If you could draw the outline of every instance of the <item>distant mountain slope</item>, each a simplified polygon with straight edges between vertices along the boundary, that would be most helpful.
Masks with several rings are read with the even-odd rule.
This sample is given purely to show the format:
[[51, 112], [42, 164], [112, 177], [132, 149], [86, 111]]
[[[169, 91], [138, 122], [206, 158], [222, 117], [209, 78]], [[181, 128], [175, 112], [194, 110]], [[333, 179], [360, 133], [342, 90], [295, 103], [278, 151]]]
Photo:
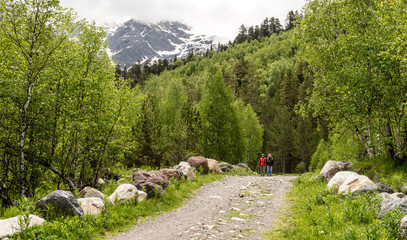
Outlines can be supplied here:
[[110, 45], [110, 50], [113, 58], [120, 64], [129, 66], [138, 61], [144, 62], [148, 59], [152, 60], [165, 58], [169, 59], [173, 59], [175, 55], [178, 57], [184, 57], [192, 50], [198, 49], [201, 51], [206, 50], [213, 42], [213, 40], [203, 35], [197, 35], [192, 32], [190, 27], [180, 22], [163, 21], [156, 24], [148, 24], [132, 19], [122, 24], [117, 26], [110, 24], [105, 26], [108, 36], [107, 40]]

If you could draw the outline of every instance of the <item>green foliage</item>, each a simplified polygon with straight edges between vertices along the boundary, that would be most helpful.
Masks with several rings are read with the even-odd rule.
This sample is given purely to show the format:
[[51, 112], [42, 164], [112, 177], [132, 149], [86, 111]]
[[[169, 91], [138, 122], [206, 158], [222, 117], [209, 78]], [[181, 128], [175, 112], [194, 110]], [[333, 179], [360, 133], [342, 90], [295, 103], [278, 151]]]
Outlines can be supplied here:
[[289, 209], [290, 214], [284, 218], [282, 225], [277, 229], [267, 235], [270, 238], [277, 239], [400, 239], [399, 227], [400, 221], [403, 215], [398, 211], [390, 213], [382, 220], [377, 220], [377, 214], [380, 209], [380, 204], [381, 198], [375, 194], [369, 194], [355, 197], [338, 195], [334, 192], [327, 189], [325, 182], [317, 181], [309, 174], [298, 178], [295, 182], [289, 197], [291, 203]]
[[315, 152], [311, 158], [311, 164], [309, 167], [310, 172], [311, 171], [321, 170], [325, 163], [330, 160], [339, 161], [347, 161], [356, 164], [358, 160], [361, 160], [363, 150], [361, 148], [358, 141], [354, 138], [352, 132], [348, 131], [343, 132], [345, 133], [337, 133], [333, 132], [329, 135], [329, 139], [326, 143], [324, 140], [320, 140], [320, 142]]
[[238, 118], [236, 109], [233, 104], [233, 99], [231, 91], [226, 85], [219, 67], [213, 67], [215, 66], [209, 68], [202, 98], [200, 105], [200, 114], [203, 134], [202, 135], [202, 148], [205, 156], [223, 161], [227, 161], [231, 163], [239, 163], [243, 158], [244, 144], [242, 136], [242, 130]]
[[261, 153], [263, 142], [263, 129], [256, 114], [252, 108], [250, 104], [244, 105], [243, 101], [239, 100], [234, 102], [234, 105], [237, 110], [240, 126], [242, 130], [242, 135], [244, 143], [244, 161], [250, 166], [254, 168], [257, 164], [257, 156]]
[[2, 20], [0, 24], [1, 57], [0, 76], [0, 103], [0, 116], [5, 119], [0, 125], [0, 195], [3, 205], [10, 205], [13, 198], [33, 196], [43, 182], [53, 178], [58, 185], [62, 184], [73, 190], [88, 185], [95, 185], [103, 167], [114, 164], [133, 144], [127, 137], [131, 127], [122, 123], [131, 122], [135, 114], [128, 111], [136, 111], [137, 97], [135, 93], [119, 82], [114, 82], [113, 71], [110, 60], [106, 54], [105, 34], [101, 28], [81, 20], [77, 20], [74, 13], [59, 6], [57, 1], [1, 1]]
[[308, 104], [302, 105], [312, 109], [315, 113], [328, 116], [331, 121], [353, 131], [359, 140], [369, 157], [386, 152], [392, 160], [401, 165], [406, 159], [405, 154], [405, 132], [402, 130], [405, 122], [404, 106], [406, 99], [405, 90], [407, 86], [404, 75], [406, 66], [405, 62], [399, 61], [401, 56], [405, 56], [404, 45], [400, 41], [406, 40], [406, 34], [402, 34], [407, 27], [407, 17], [399, 11], [406, 8], [406, 2], [398, 0], [390, 1], [356, 1], [352, 0], [340, 1], [323, 0], [309, 2], [304, 9], [304, 17], [297, 31], [297, 37], [302, 40], [300, 46], [303, 59], [309, 63], [309, 72], [316, 78]]

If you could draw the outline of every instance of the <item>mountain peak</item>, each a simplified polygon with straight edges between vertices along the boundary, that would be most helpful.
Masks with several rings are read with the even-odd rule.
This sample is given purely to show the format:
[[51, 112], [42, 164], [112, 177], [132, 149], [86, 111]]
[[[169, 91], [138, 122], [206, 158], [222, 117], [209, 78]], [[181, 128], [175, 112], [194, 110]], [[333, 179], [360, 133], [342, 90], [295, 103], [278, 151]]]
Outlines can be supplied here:
[[125, 65], [130, 66], [138, 61], [143, 62], [148, 59], [153, 60], [165, 58], [171, 60], [176, 56], [180, 58], [184, 57], [192, 50], [204, 51], [209, 48], [213, 42], [211, 38], [201, 35], [194, 34], [191, 27], [181, 22], [164, 20], [157, 23], [146, 23], [133, 18], [122, 24], [116, 25], [110, 24], [105, 28], [108, 34], [107, 40], [110, 45], [110, 49], [113, 59], [117, 61], [120, 65]]

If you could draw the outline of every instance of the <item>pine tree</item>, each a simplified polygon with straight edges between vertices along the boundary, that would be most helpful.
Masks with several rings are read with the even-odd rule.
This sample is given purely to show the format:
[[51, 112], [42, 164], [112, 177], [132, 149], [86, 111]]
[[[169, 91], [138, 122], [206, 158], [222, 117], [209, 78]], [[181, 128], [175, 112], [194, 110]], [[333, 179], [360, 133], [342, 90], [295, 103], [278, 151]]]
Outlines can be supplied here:
[[239, 32], [237, 36], [234, 41], [234, 44], [240, 44], [246, 41], [248, 37], [247, 35], [247, 31], [246, 27], [242, 24], [240, 28], [239, 27]]
[[260, 38], [260, 27], [257, 25], [256, 24], [254, 31], [254, 39], [255, 39], [259, 40]]
[[122, 76], [123, 72], [121, 68], [120, 64], [116, 64], [118, 65], [115, 65], [115, 77], [116, 81], [119, 81]]
[[269, 36], [269, 20], [267, 17], [260, 26], [260, 38], [266, 37]]
[[254, 39], [256, 39], [254, 35], [254, 30], [253, 26], [250, 26], [248, 29], [248, 40], [249, 42]]

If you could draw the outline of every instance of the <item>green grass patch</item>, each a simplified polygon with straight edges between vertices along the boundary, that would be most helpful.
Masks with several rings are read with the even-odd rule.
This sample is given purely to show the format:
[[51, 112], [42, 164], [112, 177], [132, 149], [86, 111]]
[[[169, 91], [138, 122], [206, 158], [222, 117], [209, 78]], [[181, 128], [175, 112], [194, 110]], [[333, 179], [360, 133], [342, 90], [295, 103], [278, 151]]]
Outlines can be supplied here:
[[[181, 206], [190, 198], [194, 195], [195, 190], [206, 184], [214, 181], [223, 179], [224, 175], [216, 174], [203, 174], [197, 173], [197, 181], [175, 181], [165, 189], [167, 193], [165, 196], [158, 198], [151, 198], [146, 200], [141, 203], [129, 202], [126, 204], [119, 204], [113, 205], [107, 204], [104, 212], [98, 216], [85, 216], [84, 220], [80, 220], [79, 218], [70, 216], [56, 219], [47, 219], [47, 216], [43, 216], [47, 221], [44, 225], [31, 228], [26, 230], [19, 234], [14, 235], [9, 239], [99, 239], [109, 234], [126, 230], [135, 224], [145, 221], [147, 219], [158, 216], [160, 213], [172, 211]], [[105, 189], [105, 193], [113, 192], [116, 187], [114, 183], [110, 183]], [[9, 209], [10, 213], [5, 215], [16, 214]]]
[[404, 214], [398, 211], [387, 214], [383, 220], [376, 219], [377, 214], [380, 209], [381, 198], [375, 194], [368, 194], [356, 197], [338, 195], [336, 192], [327, 190], [326, 183], [313, 179], [309, 174], [298, 178], [294, 181], [294, 185], [290, 193], [288, 194], [289, 206], [286, 210], [287, 214], [280, 219], [280, 223], [275, 224], [273, 230], [265, 235], [265, 239], [356, 239], [400, 239], [399, 226], [401, 218]]

